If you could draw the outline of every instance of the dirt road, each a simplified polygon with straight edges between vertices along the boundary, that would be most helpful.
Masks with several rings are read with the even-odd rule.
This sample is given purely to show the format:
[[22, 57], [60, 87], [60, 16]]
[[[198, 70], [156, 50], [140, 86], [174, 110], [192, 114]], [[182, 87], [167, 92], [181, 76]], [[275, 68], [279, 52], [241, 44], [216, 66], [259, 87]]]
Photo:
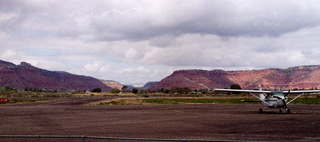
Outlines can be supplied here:
[[63, 100], [38, 103], [11, 105], [0, 105], [0, 135], [84, 135], [101, 136], [124, 137], [155, 138], [171, 138], [223, 140], [240, 140], [277, 141], [320, 141], [320, 105], [290, 105], [294, 114], [278, 114], [276, 110], [261, 114], [257, 113], [257, 110], [260, 105], [252, 104], [247, 105], [237, 104], [203, 104], [173, 105], [140, 105], [118, 106], [84, 106], [80, 104], [92, 101], [100, 100], [99, 98], [89, 99], [67, 99]]

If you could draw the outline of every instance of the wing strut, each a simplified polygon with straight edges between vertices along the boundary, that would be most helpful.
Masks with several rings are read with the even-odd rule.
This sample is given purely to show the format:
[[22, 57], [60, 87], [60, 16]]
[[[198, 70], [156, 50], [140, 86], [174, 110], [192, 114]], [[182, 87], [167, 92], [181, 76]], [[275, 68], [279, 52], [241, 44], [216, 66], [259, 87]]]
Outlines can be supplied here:
[[269, 105], [269, 103], [264, 100], [265, 99], [262, 99], [258, 96], [251, 93], [248, 93], [258, 99], [264, 103]]
[[294, 98], [285, 104], [289, 105], [287, 104], [289, 104], [303, 95], [305, 94], [303, 93], [299, 95]]

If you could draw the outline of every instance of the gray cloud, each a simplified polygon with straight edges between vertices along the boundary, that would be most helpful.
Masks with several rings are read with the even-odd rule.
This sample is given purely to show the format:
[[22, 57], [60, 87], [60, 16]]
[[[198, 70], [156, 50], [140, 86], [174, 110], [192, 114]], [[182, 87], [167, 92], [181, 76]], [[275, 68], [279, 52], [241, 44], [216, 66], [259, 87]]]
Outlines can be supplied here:
[[179, 0], [173, 0], [151, 1], [146, 0], [128, 1], [108, 1], [104, 2], [98, 1], [88, 1], [82, 2], [70, 0], [62, 4], [56, 1], [23, 1], [16, 0], [12, 1], [5, 1], [0, 8], [1, 12], [17, 14], [16, 20], [6, 23], [15, 24], [20, 23], [20, 26], [14, 25], [17, 31], [31, 33], [35, 35], [43, 36], [42, 32], [73, 37], [84, 37], [96, 40], [143, 40], [159, 36], [167, 35], [200, 34], [212, 34], [222, 36], [262, 36], [266, 35], [271, 36], [275, 36], [305, 28], [318, 26], [320, 23], [320, 7], [317, 2], [313, 0], [308, 1], [288, 0], [282, 1], [270, 0], [272, 1], [240, 0], [228, 0], [224, 1], [216, 0], [190, 0], [187, 2]]
[[150, 2], [143, 2], [136, 5], [136, 7], [129, 7], [120, 14], [109, 12], [108, 14], [102, 13], [97, 13], [96, 18], [92, 22], [96, 31], [97, 36], [101, 35], [101, 39], [108, 40], [135, 39], [146, 39], [157, 36], [166, 34], [177, 35], [192, 33], [193, 34], [213, 34], [223, 36], [262, 36], [266, 35], [271, 36], [275, 36], [305, 28], [317, 26], [320, 24], [319, 6], [316, 1], [300, 2], [302, 1], [214, 1], [207, 1], [203, 0], [197, 1], [166, 1], [154, 2], [160, 5], [154, 7]]
[[167, 75], [175, 69], [183, 69], [196, 68], [207, 69], [222, 68], [227, 69], [277, 67], [285, 67], [306, 64], [317, 64], [320, 59], [319, 45], [320, 29], [320, 6], [316, 0], [301, 1], [297, 0], [284, 0], [280, 1], [274, 0], [265, 1], [255, 0], [154, 0], [115, 0], [101, 1], [97, 0], [87, 1], [69, 0], [64, 2], [44, 0], [9, 0], [0, 2], [0, 47], [2, 51], [0, 58], [16, 62], [27, 61], [37, 66], [53, 70], [65, 70], [80, 74], [93, 75], [100, 78], [119, 80], [126, 83], [137, 84], [151, 80], [158, 80]]

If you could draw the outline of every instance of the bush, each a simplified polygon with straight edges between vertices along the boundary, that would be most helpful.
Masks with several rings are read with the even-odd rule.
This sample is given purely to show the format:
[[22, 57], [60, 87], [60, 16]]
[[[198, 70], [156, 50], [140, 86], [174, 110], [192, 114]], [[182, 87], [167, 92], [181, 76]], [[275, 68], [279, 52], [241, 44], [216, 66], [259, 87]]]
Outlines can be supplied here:
[[238, 84], [232, 84], [231, 86], [230, 84], [230, 89], [242, 89], [240, 85]]
[[137, 94], [139, 90], [135, 88], [133, 88], [132, 91], [132, 93]]
[[101, 88], [94, 88], [96, 89], [92, 89], [91, 92], [99, 93], [103, 91], [102, 90]]
[[193, 91], [189, 88], [185, 87], [186, 88], [177, 88], [171, 89], [172, 94], [173, 93], [184, 94], [188, 94], [192, 92]]
[[116, 93], [120, 93], [120, 90], [116, 88], [113, 88], [111, 91], [111, 93], [118, 94]]

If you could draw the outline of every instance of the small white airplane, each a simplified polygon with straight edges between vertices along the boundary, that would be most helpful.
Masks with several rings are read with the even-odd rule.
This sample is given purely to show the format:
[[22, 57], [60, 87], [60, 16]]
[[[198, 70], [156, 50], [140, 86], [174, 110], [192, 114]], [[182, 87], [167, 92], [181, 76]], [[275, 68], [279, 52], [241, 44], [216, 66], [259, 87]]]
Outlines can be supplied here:
[[[268, 108], [277, 109], [279, 109], [279, 112], [282, 113], [282, 112], [287, 113], [291, 113], [290, 110], [287, 106], [289, 104], [301, 96], [307, 93], [319, 93], [320, 91], [320, 90], [297, 90], [279, 91], [275, 91], [261, 90], [263, 89], [257, 90], [251, 90], [233, 89], [214, 89], [214, 91], [227, 92], [231, 92], [248, 93], [261, 101], [262, 105]], [[288, 99], [288, 95], [290, 94], [299, 94], [294, 98], [290, 100]], [[260, 108], [259, 108], [259, 112], [262, 113], [264, 109]], [[257, 95], [258, 93], [259, 95], [259, 96]]]

